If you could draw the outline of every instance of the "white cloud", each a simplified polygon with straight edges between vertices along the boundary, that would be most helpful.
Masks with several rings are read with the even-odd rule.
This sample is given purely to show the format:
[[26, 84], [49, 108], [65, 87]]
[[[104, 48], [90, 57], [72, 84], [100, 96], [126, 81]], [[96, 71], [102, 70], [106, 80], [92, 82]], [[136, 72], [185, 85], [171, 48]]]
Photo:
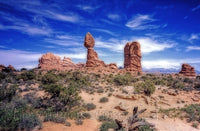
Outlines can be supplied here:
[[139, 38], [137, 39], [138, 38], [134, 39], [139, 42], [141, 45], [141, 49], [142, 53], [148, 53], [162, 51], [166, 49], [171, 48], [175, 45], [173, 44], [168, 44], [164, 42], [159, 42], [153, 39], [147, 38]]
[[157, 20], [153, 18], [152, 15], [144, 15], [138, 14], [135, 16], [130, 20], [126, 23], [126, 26], [132, 29], [137, 30], [152, 29], [158, 28], [161, 26], [157, 25], [151, 24]]
[[195, 11], [200, 9], [200, 4], [195, 7], [191, 9], [193, 10], [191, 11]]
[[[153, 39], [147, 38], [146, 37], [142, 38], [138, 38], [132, 37], [131, 39], [135, 41], [136, 41], [140, 42], [141, 46], [141, 49], [142, 53], [146, 54], [149, 53], [153, 52], [164, 51], [166, 49], [174, 47], [175, 44], [171, 42], [168, 41], [168, 43], [163, 42], [159, 42]], [[123, 51], [125, 44], [129, 41], [125, 40], [111, 39], [110, 39], [107, 41], [103, 42], [101, 39], [97, 38], [96, 41], [96, 47], [102, 48], [106, 48], [111, 50], [111, 51], [123, 53]], [[172, 44], [169, 44], [170, 43]]]
[[187, 48], [186, 46], [186, 51], [196, 50], [200, 50], [200, 46], [188, 46]]
[[119, 21], [121, 19], [120, 15], [116, 14], [108, 14], [108, 18], [114, 21]]
[[[200, 58], [193, 58], [191, 59], [170, 59], [154, 60], [146, 60], [142, 61], [142, 67], [148, 69], [158, 68], [171, 69], [180, 69], [182, 64], [185, 63], [191, 64], [192, 65], [196, 64], [200, 64]], [[198, 70], [199, 70], [199, 68], [195, 69]]]

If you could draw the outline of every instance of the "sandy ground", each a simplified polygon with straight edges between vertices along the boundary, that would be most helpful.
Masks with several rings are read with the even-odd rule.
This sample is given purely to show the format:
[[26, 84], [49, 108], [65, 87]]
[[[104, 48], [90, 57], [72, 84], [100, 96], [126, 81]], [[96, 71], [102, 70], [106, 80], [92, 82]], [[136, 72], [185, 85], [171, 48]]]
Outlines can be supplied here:
[[84, 120], [84, 121], [83, 125], [75, 125], [74, 121], [70, 121], [72, 125], [70, 127], [66, 126], [63, 124], [59, 124], [51, 122], [47, 122], [43, 123], [43, 129], [39, 130], [42, 131], [97, 131], [99, 126], [100, 126], [100, 122], [96, 121], [98, 120], [92, 119], [87, 119], [89, 120]]
[[[170, 95], [166, 93], [162, 93], [162, 90], [166, 88], [167, 87], [162, 87], [162, 89], [159, 89], [155, 90], [157, 91], [152, 95], [152, 98], [148, 98], [149, 103], [147, 104], [144, 99], [141, 95], [134, 95], [137, 96], [137, 100], [127, 100], [118, 98], [113, 95], [118, 94], [122, 94], [119, 88], [115, 89], [119, 91], [115, 91], [112, 96], [108, 97], [108, 92], [106, 93], [99, 94], [97, 93], [93, 94], [89, 94], [83, 91], [80, 94], [80, 95], [84, 101], [84, 103], [92, 103], [96, 105], [96, 109], [88, 112], [91, 114], [92, 118], [84, 121], [83, 125], [81, 125], [77, 126], [74, 122], [75, 121], [70, 121], [72, 125], [71, 127], [68, 127], [62, 124], [58, 124], [50, 122], [43, 123], [43, 129], [40, 131], [81, 131], [79, 130], [88, 131], [96, 131], [100, 127], [101, 123], [97, 121], [99, 115], [105, 115], [111, 118], [116, 119], [122, 120], [127, 118], [127, 117], [131, 115], [132, 109], [136, 106], [140, 107], [138, 109], [142, 109], [146, 108], [148, 110], [140, 116], [144, 118], [151, 123], [155, 124], [157, 130], [160, 131], [198, 131], [198, 129], [193, 128], [190, 123], [188, 123], [178, 118], [172, 118], [166, 117], [164, 120], [162, 117], [158, 112], [160, 108], [166, 109], [171, 108], [184, 107], [185, 104], [200, 103], [199, 101], [195, 102], [191, 99], [194, 95], [198, 93], [199, 92], [195, 91], [189, 93], [185, 92], [181, 92], [176, 96]], [[115, 110], [115, 106], [117, 106], [120, 105], [128, 111], [130, 113], [126, 116], [122, 115], [123, 112], [116, 109]], [[101, 97], [106, 97], [110, 100], [109, 101], [105, 103], [100, 103], [99, 101]], [[177, 101], [183, 101], [186, 103], [177, 103]], [[166, 104], [160, 103], [159, 101], [163, 101], [164, 102], [168, 104]], [[162, 99], [157, 96], [163, 96], [163, 98]], [[133, 89], [130, 86], [130, 90]], [[125, 86], [124, 88], [128, 90]], [[133, 95], [135, 94], [130, 94]]]

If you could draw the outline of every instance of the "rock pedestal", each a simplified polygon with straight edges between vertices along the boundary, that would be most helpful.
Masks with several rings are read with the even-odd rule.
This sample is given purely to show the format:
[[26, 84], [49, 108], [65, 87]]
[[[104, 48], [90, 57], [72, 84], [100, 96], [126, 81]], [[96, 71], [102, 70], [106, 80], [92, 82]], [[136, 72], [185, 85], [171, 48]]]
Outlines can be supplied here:
[[139, 42], [129, 42], [125, 45], [124, 52], [124, 68], [128, 71], [139, 72], [141, 73], [142, 72], [141, 57], [142, 59], [140, 44]]

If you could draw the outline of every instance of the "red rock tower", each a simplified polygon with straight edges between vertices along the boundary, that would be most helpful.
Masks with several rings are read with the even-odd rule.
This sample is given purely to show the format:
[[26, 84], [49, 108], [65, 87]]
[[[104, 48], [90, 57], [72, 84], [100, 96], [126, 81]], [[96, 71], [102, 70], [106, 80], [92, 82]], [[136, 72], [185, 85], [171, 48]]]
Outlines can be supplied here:
[[179, 73], [185, 76], [195, 77], [196, 75], [196, 73], [194, 67], [193, 67], [188, 64], [184, 63], [183, 65], [182, 63], [182, 68], [180, 72]]
[[142, 72], [141, 57], [142, 59], [140, 44], [139, 42], [129, 42], [125, 45], [124, 50], [124, 68], [128, 71], [139, 72], [141, 73]]

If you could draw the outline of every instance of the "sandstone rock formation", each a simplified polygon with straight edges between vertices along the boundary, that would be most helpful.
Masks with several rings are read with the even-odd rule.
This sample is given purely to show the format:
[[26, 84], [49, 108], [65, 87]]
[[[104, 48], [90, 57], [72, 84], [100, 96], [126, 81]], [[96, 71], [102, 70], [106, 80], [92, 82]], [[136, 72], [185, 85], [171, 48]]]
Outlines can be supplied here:
[[54, 69], [59, 70], [67, 70], [79, 68], [84, 67], [84, 64], [74, 64], [70, 58], [64, 57], [64, 58], [62, 61], [60, 57], [55, 55], [51, 53], [47, 53], [43, 55], [42, 56], [39, 60], [39, 63], [38, 68], [45, 70], [50, 70]]
[[105, 66], [105, 63], [98, 58], [98, 54], [95, 52], [93, 48], [95, 44], [95, 41], [92, 35], [88, 32], [85, 37], [84, 45], [87, 49], [88, 50], [87, 53], [87, 58], [86, 67], [92, 67]]
[[0, 71], [1, 71], [6, 68], [5, 66], [1, 64], [0, 67]]
[[129, 42], [125, 45], [124, 52], [124, 68], [128, 71], [139, 72], [141, 73], [142, 72], [141, 57], [142, 59], [140, 44], [139, 42]]
[[188, 64], [184, 64], [186, 63], [182, 64], [182, 68], [180, 72], [179, 73], [185, 76], [194, 77], [196, 76], [196, 73], [194, 67], [193, 67]]
[[5, 71], [15, 71], [16, 69], [11, 65], [10, 65], [7, 67], [1, 64], [0, 67], [0, 71], [4, 70]]

